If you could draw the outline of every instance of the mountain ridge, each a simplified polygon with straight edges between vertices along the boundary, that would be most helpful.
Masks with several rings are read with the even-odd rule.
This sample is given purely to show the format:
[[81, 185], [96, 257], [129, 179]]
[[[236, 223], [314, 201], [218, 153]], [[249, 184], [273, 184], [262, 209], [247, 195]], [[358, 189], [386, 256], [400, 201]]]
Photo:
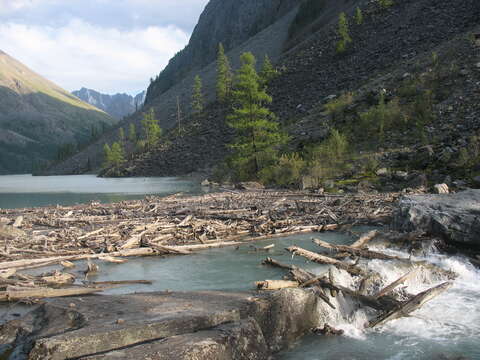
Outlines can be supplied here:
[[92, 127], [104, 128], [114, 125], [116, 121], [104, 112], [82, 101], [62, 88], [33, 71], [3, 51], [0, 51], [0, 167], [3, 173], [22, 173], [31, 172], [33, 167], [55, 159], [59, 147], [67, 143], [78, 144], [91, 140]]
[[146, 91], [143, 91], [134, 96], [124, 93], [119, 93], [111, 95], [101, 93], [95, 90], [83, 87], [79, 90], [73, 91], [71, 93], [83, 101], [88, 103], [106, 112], [116, 119], [120, 120], [132, 114], [140, 108], [142, 107], [145, 101]]

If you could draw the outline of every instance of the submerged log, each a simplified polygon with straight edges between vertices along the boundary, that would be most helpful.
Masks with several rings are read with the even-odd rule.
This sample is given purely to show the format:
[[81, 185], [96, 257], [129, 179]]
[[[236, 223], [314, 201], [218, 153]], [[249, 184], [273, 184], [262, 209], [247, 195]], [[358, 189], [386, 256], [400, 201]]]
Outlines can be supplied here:
[[420, 293], [415, 296], [409, 300], [397, 307], [380, 315], [376, 319], [372, 320], [368, 323], [368, 327], [372, 328], [376, 326], [381, 325], [389, 321], [397, 319], [403, 317], [407, 316], [414, 311], [422, 307], [426, 303], [450, 288], [453, 284], [450, 282], [446, 282]]
[[304, 257], [314, 262], [327, 265], [332, 265], [340, 269], [342, 269], [348, 272], [352, 275], [358, 276], [359, 275], [366, 275], [365, 271], [358, 267], [354, 265], [350, 265], [338, 260], [309, 251], [296, 246], [287, 247], [287, 251], [291, 252], [292, 254], [296, 254], [300, 256]]

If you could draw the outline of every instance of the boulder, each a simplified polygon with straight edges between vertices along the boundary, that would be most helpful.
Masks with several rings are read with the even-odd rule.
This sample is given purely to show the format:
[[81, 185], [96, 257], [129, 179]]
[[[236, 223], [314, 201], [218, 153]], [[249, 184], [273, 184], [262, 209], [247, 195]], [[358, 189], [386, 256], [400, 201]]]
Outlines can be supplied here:
[[41, 304], [22, 318], [10, 321], [0, 327], [0, 359], [13, 353], [16, 359], [51, 360], [71, 358], [106, 359], [178, 359], [213, 360], [268, 359], [273, 353], [292, 345], [313, 328], [325, 325], [328, 315], [328, 306], [310, 291], [299, 289], [286, 289], [262, 294], [223, 292], [163, 292], [123, 295], [103, 295], [57, 299]]
[[480, 190], [475, 190], [472, 189], [454, 194], [424, 195], [416, 195], [404, 196], [399, 202], [398, 209], [394, 212], [393, 227], [397, 230], [407, 232], [421, 230], [435, 236], [438, 236], [451, 243], [464, 245], [471, 247], [480, 248]]
[[380, 177], [385, 177], [389, 175], [389, 172], [387, 168], [381, 168], [376, 171], [376, 175]]

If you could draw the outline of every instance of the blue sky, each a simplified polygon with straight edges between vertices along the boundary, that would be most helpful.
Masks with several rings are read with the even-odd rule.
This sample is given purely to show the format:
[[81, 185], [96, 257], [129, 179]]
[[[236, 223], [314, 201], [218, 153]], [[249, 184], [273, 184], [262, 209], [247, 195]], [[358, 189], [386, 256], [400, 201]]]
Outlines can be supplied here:
[[133, 94], [147, 88], [150, 77], [159, 73], [174, 54], [185, 46], [202, 11], [209, 0], [0, 0], [0, 48], [32, 69], [70, 91], [85, 87], [108, 93], [125, 92]]

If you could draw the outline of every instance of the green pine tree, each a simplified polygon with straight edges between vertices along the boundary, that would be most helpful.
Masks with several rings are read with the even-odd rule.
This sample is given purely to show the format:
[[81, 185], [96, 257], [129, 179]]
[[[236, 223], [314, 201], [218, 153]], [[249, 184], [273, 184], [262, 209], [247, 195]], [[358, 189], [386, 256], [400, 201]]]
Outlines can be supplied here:
[[157, 144], [162, 133], [160, 126], [158, 125], [158, 121], [155, 117], [155, 113], [152, 107], [149, 112], [144, 114], [142, 121], [143, 130], [145, 135], [146, 145], [149, 148], [151, 148]]
[[378, 3], [382, 9], [386, 9], [390, 7], [394, 4], [393, 0], [378, 0]]
[[218, 48], [217, 61], [217, 82], [216, 86], [217, 94], [217, 100], [221, 102], [226, 102], [230, 94], [232, 85], [232, 74], [229, 60], [225, 53], [222, 43], [220, 43]]
[[111, 165], [111, 163], [112, 155], [110, 146], [108, 144], [104, 144], [104, 161], [103, 166], [106, 167], [110, 167]]
[[194, 80], [194, 84], [192, 94], [192, 102], [193, 114], [196, 116], [200, 115], [203, 112], [204, 108], [204, 99], [202, 91], [202, 81], [199, 75], [197, 75]]
[[119, 133], [118, 136], [119, 142], [123, 143], [124, 142], [126, 138], [125, 136], [125, 132], [123, 128], [122, 127], [119, 129]]
[[114, 142], [112, 145], [110, 153], [110, 166], [117, 167], [121, 165], [124, 161], [124, 150], [122, 146], [119, 142]]
[[131, 143], [135, 144], [137, 140], [137, 138], [136, 127], [134, 123], [131, 123], [129, 126], [129, 131], [128, 138]]
[[355, 17], [355, 21], [357, 25], [361, 25], [363, 22], [364, 21], [363, 16], [362, 10], [358, 7], [356, 8]]
[[234, 152], [230, 160], [239, 180], [245, 180], [258, 179], [261, 171], [271, 165], [276, 157], [277, 147], [285, 142], [286, 138], [279, 130], [278, 124], [275, 120], [275, 116], [265, 105], [271, 103], [272, 99], [260, 84], [260, 78], [255, 69], [255, 58], [252, 53], [248, 52], [241, 55], [241, 66], [236, 76], [233, 97], [234, 106], [233, 113], [228, 118], [230, 126], [236, 130], [236, 137], [234, 143], [230, 145]]
[[342, 53], [346, 51], [348, 44], [352, 42], [352, 40], [349, 34], [349, 29], [348, 22], [346, 14], [343, 12], [339, 15], [338, 28], [337, 32], [340, 37], [340, 40], [338, 41], [336, 49], [337, 53]]
[[259, 73], [261, 85], [265, 88], [268, 84], [278, 73], [277, 71], [273, 66], [268, 55], [265, 55], [264, 60], [261, 71]]

